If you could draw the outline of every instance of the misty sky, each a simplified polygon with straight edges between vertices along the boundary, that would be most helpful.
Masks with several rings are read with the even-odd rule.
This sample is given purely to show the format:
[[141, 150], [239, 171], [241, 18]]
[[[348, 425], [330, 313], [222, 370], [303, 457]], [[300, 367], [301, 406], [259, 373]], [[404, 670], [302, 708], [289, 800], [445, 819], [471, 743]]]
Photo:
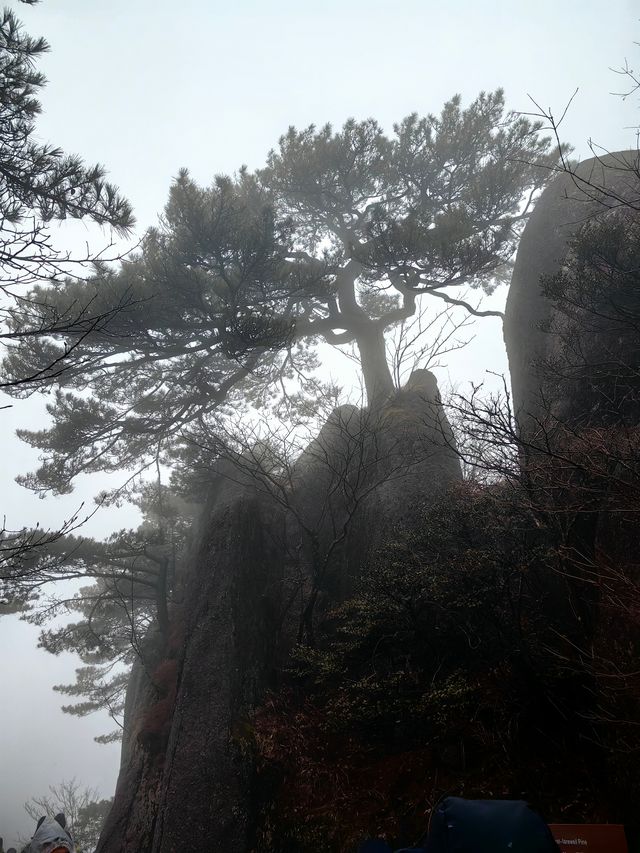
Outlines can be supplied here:
[[[207, 0], [45, 0], [34, 8], [12, 3], [30, 34], [46, 36], [52, 51], [39, 65], [50, 81], [43, 95], [44, 114], [38, 124], [41, 138], [107, 166], [111, 178], [133, 203], [140, 232], [154, 223], [165, 202], [171, 179], [183, 165], [203, 184], [217, 173], [259, 167], [286, 127], [375, 117], [387, 129], [410, 112], [435, 112], [456, 92], [468, 103], [482, 90], [504, 87], [510, 109], [532, 111], [528, 93], [559, 116], [576, 88], [580, 88], [561, 129], [580, 157], [589, 157], [588, 138], [612, 151], [636, 145], [632, 126], [640, 123], [640, 97], [624, 101], [612, 95], [625, 83], [609, 70], [625, 61], [640, 66], [640, 11], [635, 0], [504, 0], [458, 0], [454, 4], [429, 0], [268, 0], [235, 0], [234, 4]], [[16, 829], [26, 834], [31, 828], [22, 811], [23, 800], [66, 778], [74, 777], [111, 796], [118, 767], [118, 747], [97, 746], [91, 739], [110, 725], [99, 719], [77, 720], [59, 712], [60, 697], [51, 691], [51, 684], [72, 680], [74, 661], [68, 656], [54, 658], [34, 649], [38, 632], [13, 617], [0, 618], [0, 641], [3, 648], [0, 715], [0, 834], [8, 841]], [[37, 424], [42, 418], [40, 401], [18, 402], [0, 414], [3, 443], [2, 511], [9, 526], [58, 524], [98, 489], [89, 481], [71, 496], [40, 501], [13, 484], [13, 476], [34, 466], [34, 454], [12, 436], [17, 426]], [[485, 370], [506, 371], [500, 324], [491, 318], [475, 328], [476, 341], [439, 371], [440, 382], [481, 381]], [[135, 522], [135, 516], [125, 507], [114, 513], [96, 515], [87, 530], [96, 536]], [[81, 226], [72, 231], [76, 242], [91, 234]], [[492, 298], [502, 303], [504, 292]]]

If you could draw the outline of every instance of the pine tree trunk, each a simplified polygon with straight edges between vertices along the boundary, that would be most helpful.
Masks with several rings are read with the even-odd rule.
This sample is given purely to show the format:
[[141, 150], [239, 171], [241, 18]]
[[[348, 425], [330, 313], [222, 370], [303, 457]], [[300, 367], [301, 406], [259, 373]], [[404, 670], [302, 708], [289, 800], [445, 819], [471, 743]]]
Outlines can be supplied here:
[[393, 380], [387, 361], [384, 334], [384, 330], [373, 321], [358, 303], [356, 296], [356, 283], [362, 268], [361, 264], [352, 258], [340, 272], [337, 278], [338, 298], [341, 318], [344, 318], [344, 328], [353, 332], [358, 347], [367, 400], [369, 407], [375, 408], [382, 404], [394, 390]]
[[358, 346], [366, 392], [369, 407], [375, 408], [382, 403], [393, 393], [394, 387], [392, 375], [387, 362], [384, 334], [382, 330], [372, 325], [358, 334], [356, 340]]

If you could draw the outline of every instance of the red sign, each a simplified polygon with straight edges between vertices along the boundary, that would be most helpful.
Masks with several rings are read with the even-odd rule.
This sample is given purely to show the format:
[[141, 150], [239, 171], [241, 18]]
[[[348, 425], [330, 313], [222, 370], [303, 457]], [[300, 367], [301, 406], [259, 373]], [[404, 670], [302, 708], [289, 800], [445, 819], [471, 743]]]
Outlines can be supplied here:
[[562, 853], [629, 853], [623, 826], [614, 824], [595, 824], [591, 825], [571, 824], [550, 824], [551, 831]]

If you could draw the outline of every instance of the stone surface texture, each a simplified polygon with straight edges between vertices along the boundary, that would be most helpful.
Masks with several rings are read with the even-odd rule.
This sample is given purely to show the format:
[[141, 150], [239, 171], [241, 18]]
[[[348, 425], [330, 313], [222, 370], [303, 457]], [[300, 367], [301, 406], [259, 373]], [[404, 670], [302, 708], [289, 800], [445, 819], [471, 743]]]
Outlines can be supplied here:
[[545, 388], [544, 371], [541, 365], [553, 352], [554, 338], [543, 330], [551, 318], [552, 307], [541, 291], [540, 280], [542, 276], [554, 274], [567, 257], [569, 242], [583, 224], [595, 218], [608, 216], [615, 209], [630, 203], [638, 209], [640, 202], [639, 151], [623, 151], [585, 160], [575, 170], [575, 175], [560, 173], [544, 190], [524, 231], [519, 247], [505, 311], [504, 338], [508, 356], [514, 409], [523, 425], [529, 417], [538, 418], [548, 406], [549, 389]]
[[[221, 463], [201, 527], [201, 543], [182, 579], [181, 605], [172, 618], [181, 622], [179, 649], [156, 655], [156, 672], [134, 671], [127, 706], [129, 728], [114, 804], [96, 853], [173, 853], [196, 850], [248, 853], [252, 850], [257, 802], [251, 740], [251, 714], [270, 689], [277, 688], [278, 671], [297, 636], [306, 597], [321, 584], [312, 576], [313, 562], [306, 550], [313, 538], [327, 569], [322, 595], [329, 606], [343, 600], [363, 571], [373, 547], [415, 506], [460, 477], [460, 467], [432, 373], [419, 370], [377, 415], [346, 406], [336, 410], [296, 464], [289, 507], [256, 488], [256, 480], [227, 461]], [[157, 685], [173, 666], [176, 682]], [[342, 530], [338, 547], [331, 545]]]

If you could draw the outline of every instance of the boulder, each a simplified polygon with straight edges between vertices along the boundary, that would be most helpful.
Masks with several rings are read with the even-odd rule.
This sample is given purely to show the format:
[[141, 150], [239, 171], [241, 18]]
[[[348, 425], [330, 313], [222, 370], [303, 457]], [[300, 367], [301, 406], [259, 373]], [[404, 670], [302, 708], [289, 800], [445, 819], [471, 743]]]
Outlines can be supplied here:
[[640, 207], [640, 168], [638, 151], [624, 151], [586, 160], [576, 168], [574, 174], [561, 173], [544, 190], [525, 229], [519, 246], [505, 312], [504, 335], [511, 377], [513, 405], [521, 426], [529, 421], [544, 417], [562, 395], [562, 389], [549, 380], [547, 365], [557, 346], [557, 336], [548, 332], [553, 326], [553, 306], [541, 290], [541, 277], [555, 274], [567, 260], [570, 250], [569, 244], [583, 225], [612, 215], [616, 210]]
[[442, 404], [435, 376], [429, 370], [415, 370], [403, 388], [392, 395], [380, 409], [358, 409], [352, 406], [338, 406], [294, 466], [292, 506], [306, 533], [301, 539], [314, 548], [316, 561], [329, 555], [329, 563], [323, 571], [322, 586], [327, 595], [326, 604], [341, 602], [351, 594], [372, 553], [397, 525], [405, 523], [420, 505], [461, 477], [461, 469], [453, 435]]
[[381, 420], [381, 439], [380, 501], [391, 524], [396, 524], [408, 518], [411, 509], [422, 502], [431, 499], [450, 484], [461, 479], [461, 467], [453, 433], [444, 409], [435, 376], [427, 369], [418, 369], [413, 372], [405, 385], [385, 407]]

